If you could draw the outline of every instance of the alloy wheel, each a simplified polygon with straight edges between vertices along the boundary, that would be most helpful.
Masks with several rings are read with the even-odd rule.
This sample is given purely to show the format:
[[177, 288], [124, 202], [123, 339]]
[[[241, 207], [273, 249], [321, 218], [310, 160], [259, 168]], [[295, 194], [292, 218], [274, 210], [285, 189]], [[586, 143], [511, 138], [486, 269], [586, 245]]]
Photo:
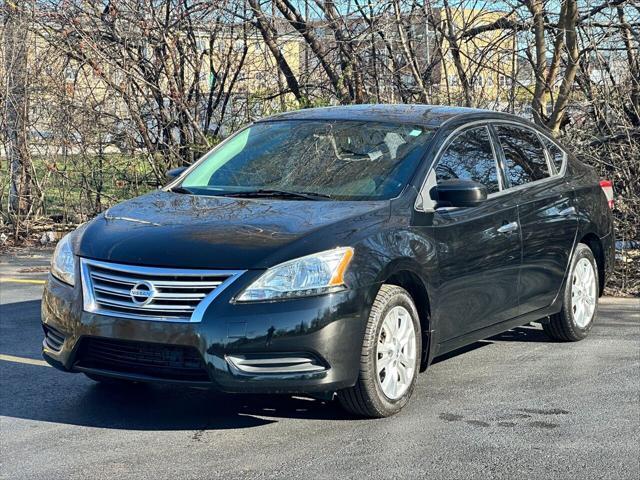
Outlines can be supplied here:
[[376, 367], [377, 379], [383, 392], [389, 399], [394, 400], [401, 398], [411, 385], [415, 374], [416, 362], [416, 334], [412, 318], [408, 310], [401, 306], [394, 306], [386, 315], [383, 320], [378, 339], [376, 353]]
[[585, 328], [591, 321], [595, 310], [597, 298], [597, 289], [595, 272], [592, 263], [586, 258], [581, 258], [577, 263], [574, 269], [572, 280], [571, 301], [571, 305], [574, 322], [580, 328]]

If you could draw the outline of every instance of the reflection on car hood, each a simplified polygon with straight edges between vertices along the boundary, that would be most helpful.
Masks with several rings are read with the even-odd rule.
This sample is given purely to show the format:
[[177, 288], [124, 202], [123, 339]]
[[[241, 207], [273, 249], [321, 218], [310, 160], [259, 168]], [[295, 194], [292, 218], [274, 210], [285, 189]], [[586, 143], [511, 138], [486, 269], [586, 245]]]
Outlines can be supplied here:
[[77, 253], [81, 256], [108, 261], [144, 265], [190, 268], [239, 269], [265, 268], [289, 259], [353, 242], [353, 236], [366, 227], [389, 218], [389, 202], [300, 201], [197, 196], [157, 191], [119, 204], [113, 207], [87, 225], [78, 241]]

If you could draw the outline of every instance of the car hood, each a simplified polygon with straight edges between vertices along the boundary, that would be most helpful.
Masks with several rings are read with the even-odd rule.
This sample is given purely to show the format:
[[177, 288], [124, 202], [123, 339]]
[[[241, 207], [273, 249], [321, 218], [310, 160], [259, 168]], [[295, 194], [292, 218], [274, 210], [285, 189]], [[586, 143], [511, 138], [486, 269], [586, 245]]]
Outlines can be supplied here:
[[323, 250], [353, 244], [359, 231], [389, 218], [389, 201], [366, 202], [275, 200], [186, 195], [159, 190], [114, 206], [85, 226], [75, 242], [77, 254], [83, 257], [130, 264], [184, 268], [239, 269], [267, 268], [283, 261]]

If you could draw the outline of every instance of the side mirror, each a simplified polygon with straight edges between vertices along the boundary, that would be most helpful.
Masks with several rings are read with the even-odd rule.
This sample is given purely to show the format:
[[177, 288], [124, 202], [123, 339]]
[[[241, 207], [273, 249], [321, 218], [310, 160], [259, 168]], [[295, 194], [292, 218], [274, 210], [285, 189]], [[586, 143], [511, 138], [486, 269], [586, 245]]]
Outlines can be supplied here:
[[437, 185], [435, 189], [438, 206], [465, 207], [472, 207], [480, 204], [487, 199], [488, 192], [486, 186], [477, 182], [465, 180], [455, 179], [453, 180], [440, 181]]
[[166, 172], [166, 178], [168, 182], [172, 181], [181, 175], [188, 167], [179, 167], [170, 170]]

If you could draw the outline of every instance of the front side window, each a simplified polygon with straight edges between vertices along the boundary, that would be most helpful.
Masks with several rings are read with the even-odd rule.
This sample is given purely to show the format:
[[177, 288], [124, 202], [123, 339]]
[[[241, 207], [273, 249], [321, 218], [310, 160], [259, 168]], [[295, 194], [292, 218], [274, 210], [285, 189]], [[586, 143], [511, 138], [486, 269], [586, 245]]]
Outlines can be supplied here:
[[437, 181], [459, 179], [476, 181], [486, 186], [489, 194], [500, 191], [497, 166], [491, 143], [490, 135], [487, 126], [467, 129], [452, 140], [442, 155], [435, 169]]
[[209, 153], [197, 167], [185, 177], [180, 186], [194, 194], [209, 195], [241, 195], [249, 192], [280, 191], [322, 195], [339, 200], [366, 200], [389, 199], [398, 195], [410, 179], [417, 167], [433, 132], [425, 127], [412, 125], [355, 121], [282, 120], [255, 124], [241, 131], [218, 148]]
[[550, 174], [543, 147], [536, 132], [521, 127], [502, 125], [496, 125], [496, 131], [504, 153], [506, 174], [510, 186], [513, 187], [522, 185], [549, 177]]

